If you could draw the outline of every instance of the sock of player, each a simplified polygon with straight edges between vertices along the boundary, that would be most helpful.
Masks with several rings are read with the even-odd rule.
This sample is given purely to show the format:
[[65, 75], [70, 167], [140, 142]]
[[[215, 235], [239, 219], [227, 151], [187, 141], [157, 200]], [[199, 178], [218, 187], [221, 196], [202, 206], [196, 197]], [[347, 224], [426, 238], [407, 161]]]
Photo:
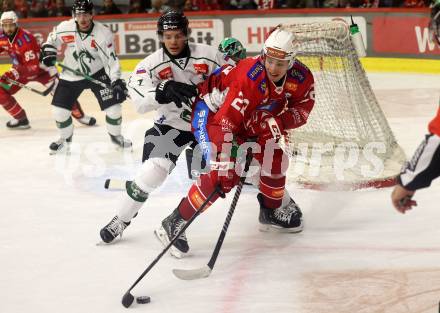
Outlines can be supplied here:
[[270, 208], [274, 209], [279, 208], [282, 204], [284, 196], [285, 190], [285, 185], [286, 177], [284, 176], [274, 178], [267, 176], [260, 176], [260, 184], [259, 189], [263, 196], [263, 203], [266, 208]]
[[4, 108], [11, 116], [17, 120], [22, 120], [26, 118], [27, 118], [26, 114], [22, 107], [17, 102], [14, 97], [10, 97], [7, 101], [2, 102]]
[[126, 193], [122, 197], [117, 215], [121, 220], [127, 223], [131, 221], [131, 220], [136, 214], [140, 209], [148, 197], [148, 193], [145, 192], [138, 187], [136, 183], [132, 181], [133, 182], [127, 182], [126, 187]]
[[121, 126], [122, 120], [121, 105], [117, 104], [116, 104], [104, 110], [106, 114], [106, 124], [107, 130], [110, 135], [117, 136], [121, 135]]
[[72, 111], [71, 113], [74, 118], [79, 119], [83, 117], [84, 117], [84, 113], [78, 101], [75, 101], [72, 107]]
[[71, 115], [71, 111], [66, 109], [54, 106], [53, 109], [53, 116], [56, 122], [57, 127], [59, 130], [60, 136], [62, 139], [66, 139], [70, 138], [73, 134], [73, 125]]

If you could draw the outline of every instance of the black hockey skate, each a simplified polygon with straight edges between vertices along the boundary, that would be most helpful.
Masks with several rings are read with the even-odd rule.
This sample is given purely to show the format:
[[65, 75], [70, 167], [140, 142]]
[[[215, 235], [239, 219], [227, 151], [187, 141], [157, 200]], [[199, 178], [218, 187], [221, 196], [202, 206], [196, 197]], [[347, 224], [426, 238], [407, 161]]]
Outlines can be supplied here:
[[276, 209], [272, 209], [264, 207], [263, 202], [263, 197], [261, 193], [257, 197], [260, 204], [260, 212], [259, 217], [260, 227], [260, 231], [270, 231], [292, 233], [298, 232], [302, 231], [303, 227], [302, 218], [302, 213], [300, 209], [295, 202], [291, 199], [287, 206], [282, 206]]
[[66, 154], [70, 154], [70, 145], [72, 141], [72, 137], [71, 135], [68, 139], [61, 138], [56, 141], [51, 143], [49, 147], [51, 155], [59, 153], [64, 151]]
[[121, 135], [114, 136], [114, 135], [109, 134], [112, 142], [114, 144], [119, 148], [124, 149], [131, 149], [132, 147], [132, 143], [130, 140], [126, 139]]
[[[170, 242], [179, 232], [187, 223], [181, 216], [179, 211], [177, 207], [168, 217], [163, 220], [160, 229], [155, 230], [155, 234], [164, 246], [167, 246]], [[176, 258], [180, 258], [184, 257], [189, 250], [187, 239], [185, 233], [182, 233], [170, 249], [170, 254]]]
[[127, 223], [123, 221], [117, 216], [115, 216], [105, 227], [100, 230], [100, 236], [102, 240], [106, 243], [111, 243], [117, 236], [121, 236], [122, 238], [122, 234], [125, 229], [129, 224], [130, 226], [130, 222]]
[[90, 126], [94, 126], [96, 124], [96, 120], [95, 118], [90, 116], [84, 115], [83, 117], [75, 119], [78, 121], [78, 122], [84, 125]]
[[21, 129], [21, 130], [30, 128], [29, 120], [26, 118], [20, 120], [14, 119], [11, 120], [6, 123], [7, 128], [12, 129]]

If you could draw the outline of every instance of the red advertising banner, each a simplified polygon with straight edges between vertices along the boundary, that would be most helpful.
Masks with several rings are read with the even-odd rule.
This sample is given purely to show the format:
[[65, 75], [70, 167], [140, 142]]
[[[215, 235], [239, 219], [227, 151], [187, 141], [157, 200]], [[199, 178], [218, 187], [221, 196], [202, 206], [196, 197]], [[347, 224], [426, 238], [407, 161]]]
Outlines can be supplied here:
[[430, 40], [428, 27], [429, 17], [414, 17], [404, 16], [400, 17], [394, 16], [373, 17], [372, 29], [373, 35], [373, 51], [377, 53], [407, 54], [440, 55], [440, 48], [438, 44]]

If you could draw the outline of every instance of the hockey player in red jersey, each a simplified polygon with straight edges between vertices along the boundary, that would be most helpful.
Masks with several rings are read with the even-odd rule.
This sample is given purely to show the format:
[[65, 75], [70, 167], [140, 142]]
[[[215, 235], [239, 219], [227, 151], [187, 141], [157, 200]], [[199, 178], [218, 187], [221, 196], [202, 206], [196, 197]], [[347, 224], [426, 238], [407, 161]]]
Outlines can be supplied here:
[[[212, 198], [208, 205], [212, 204], [217, 198], [229, 192], [239, 181], [235, 151], [234, 146], [242, 144], [250, 138], [255, 138], [258, 145], [253, 151], [254, 163], [259, 165], [259, 172], [256, 176], [260, 193], [257, 197], [260, 207], [259, 219], [262, 231], [298, 232], [302, 230], [302, 213], [285, 188], [288, 158], [278, 144], [287, 130], [297, 128], [305, 124], [314, 105], [314, 79], [309, 69], [295, 58], [296, 46], [293, 33], [278, 28], [273, 31], [265, 42], [262, 56], [244, 59], [235, 67], [225, 65], [214, 73], [204, 82], [199, 85], [199, 96], [193, 109], [192, 127], [206, 160], [210, 166], [211, 172], [201, 175], [198, 183], [192, 185], [188, 193], [171, 215], [164, 219], [160, 228], [155, 233], [163, 244], [168, 244], [215, 189], [220, 186], [221, 192]], [[189, 249], [185, 234], [181, 235], [170, 251], [175, 257], [183, 256]]]
[[[6, 126], [11, 129], [25, 129], [30, 128], [29, 122], [26, 113], [13, 96], [17, 92], [22, 88], [16, 83], [26, 84], [31, 81], [39, 82], [49, 88], [52, 84], [56, 84], [52, 87], [54, 91], [58, 82], [57, 75], [57, 70], [55, 67], [45, 68], [41, 68], [39, 64], [39, 55], [40, 47], [35, 37], [28, 31], [19, 27], [17, 23], [18, 21], [16, 14], [12, 11], [7, 11], [2, 13], [1, 17], [2, 31], [0, 35], [0, 53], [7, 52], [12, 60], [12, 67], [1, 76], [0, 80], [1, 84], [0, 91], [0, 105], [14, 118], [7, 122]], [[87, 125], [94, 125], [96, 122], [95, 118], [84, 115], [79, 103], [76, 103], [75, 108], [72, 112], [72, 116], [77, 119], [80, 123]]]

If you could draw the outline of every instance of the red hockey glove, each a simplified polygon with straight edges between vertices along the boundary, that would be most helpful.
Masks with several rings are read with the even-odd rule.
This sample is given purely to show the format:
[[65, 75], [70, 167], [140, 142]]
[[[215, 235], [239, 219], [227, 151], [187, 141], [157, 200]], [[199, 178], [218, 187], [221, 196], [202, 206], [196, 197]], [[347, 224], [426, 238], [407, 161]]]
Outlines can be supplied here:
[[239, 181], [239, 177], [235, 171], [235, 160], [228, 161], [210, 161], [211, 170], [210, 174], [213, 185], [219, 185], [223, 193], [228, 193]]
[[12, 83], [8, 80], [11, 79], [16, 81], [19, 79], [20, 75], [18, 71], [16, 69], [12, 68], [11, 69], [3, 74], [0, 79], [3, 82], [7, 84], [8, 84]]
[[275, 139], [276, 143], [280, 140], [281, 136], [285, 133], [282, 121], [277, 117], [273, 116], [269, 111], [263, 110], [256, 110], [252, 112], [251, 116], [245, 123], [245, 127], [247, 131], [247, 135], [250, 137], [257, 137], [259, 142], [265, 142], [270, 139]]

